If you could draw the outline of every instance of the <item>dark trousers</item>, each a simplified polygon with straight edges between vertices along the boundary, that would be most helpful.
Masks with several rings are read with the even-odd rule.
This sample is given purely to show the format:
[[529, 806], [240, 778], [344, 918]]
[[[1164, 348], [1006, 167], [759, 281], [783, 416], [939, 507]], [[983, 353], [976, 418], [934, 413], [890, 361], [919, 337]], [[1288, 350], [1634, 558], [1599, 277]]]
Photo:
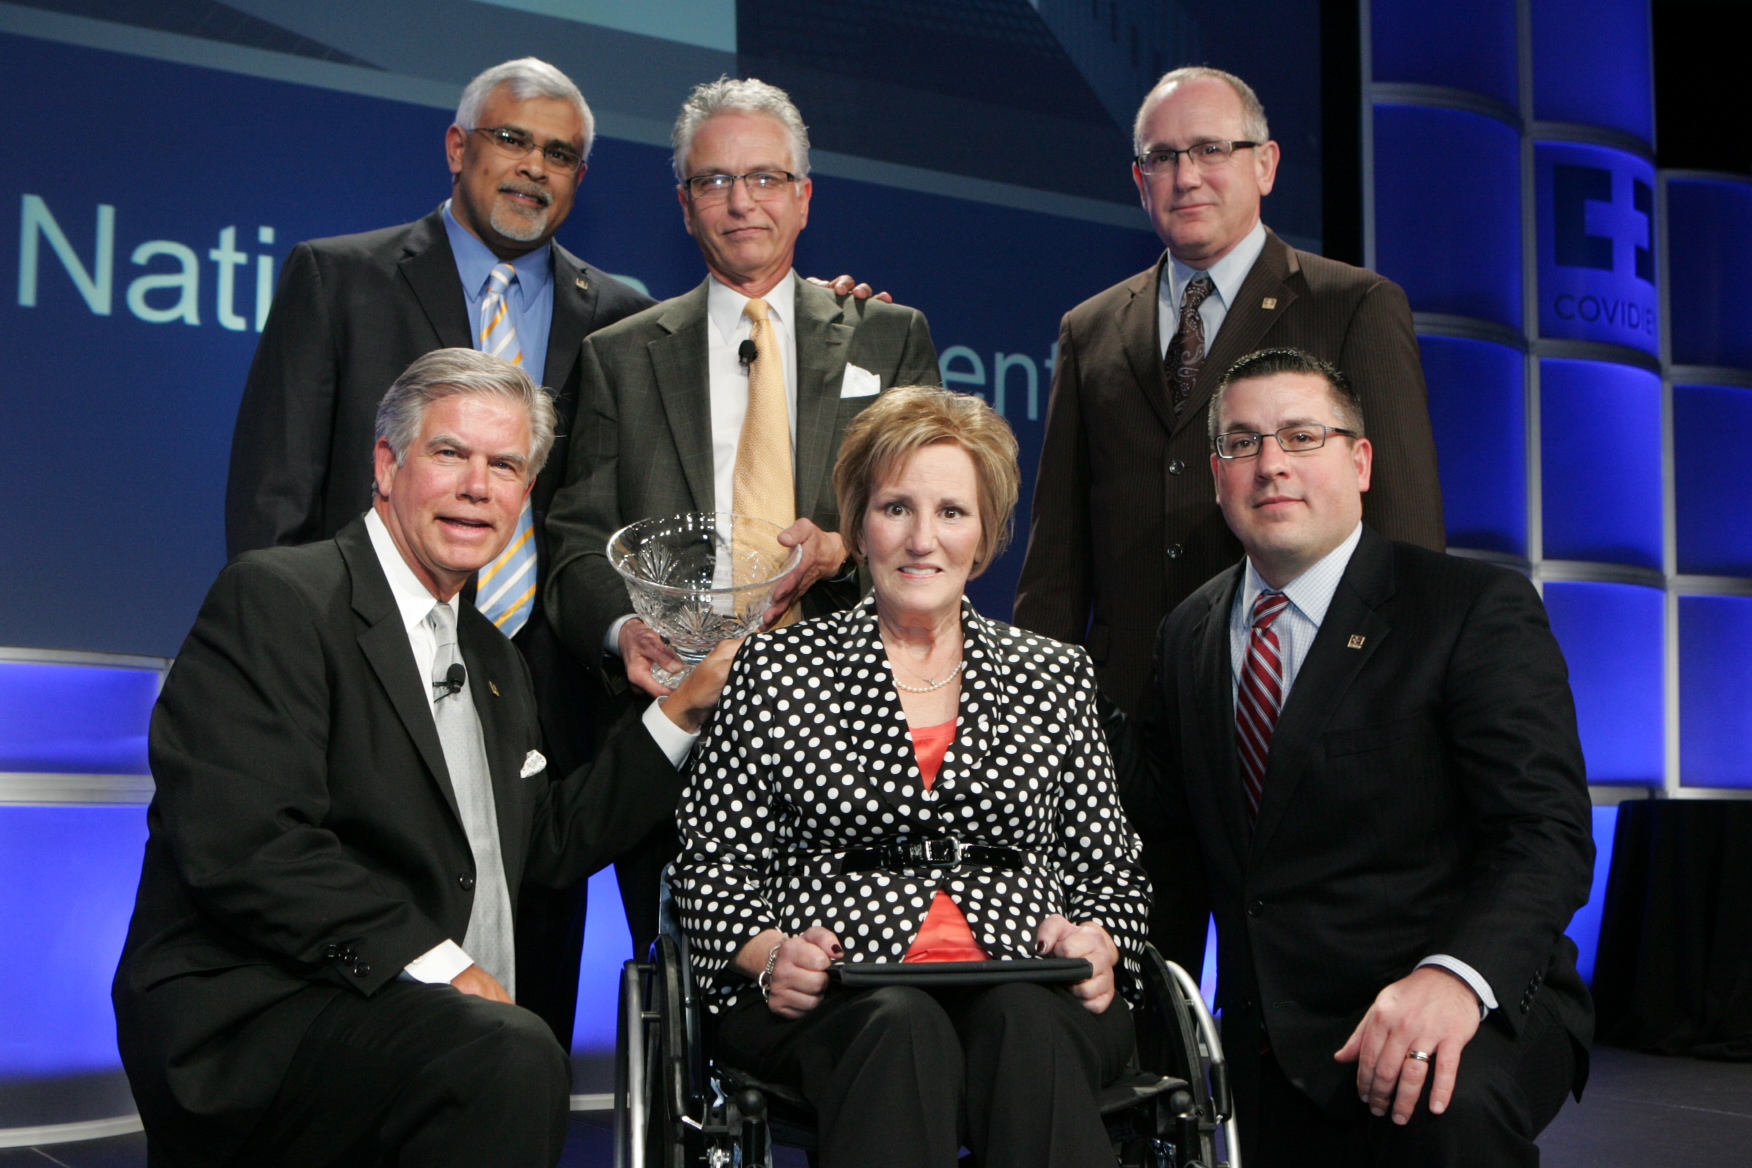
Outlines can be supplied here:
[[964, 1143], [982, 1168], [1088, 1168], [1113, 1162], [1113, 1151], [1095, 1101], [1101, 1086], [1121, 1076], [1135, 1044], [1129, 1009], [1119, 999], [1102, 1015], [1091, 1014], [1063, 987], [1016, 983], [990, 988], [929, 992], [906, 986], [847, 992], [833, 987], [817, 1009], [797, 1020], [780, 1020], [755, 993], [718, 1019], [718, 1056], [737, 1068], [799, 1090], [817, 1112], [820, 1163], [825, 1168], [952, 1168]]
[[1257, 1031], [1250, 1043], [1225, 1037], [1225, 1052], [1232, 1069], [1244, 1163], [1250, 1168], [1441, 1168], [1532, 1168], [1540, 1163], [1535, 1138], [1559, 1111], [1575, 1077], [1574, 1042], [1547, 1005], [1537, 1000], [1521, 1035], [1488, 1018], [1462, 1053], [1454, 1095], [1443, 1115], [1429, 1113], [1427, 1088], [1408, 1125], [1395, 1125], [1389, 1117], [1375, 1118], [1353, 1094], [1340, 1116], [1323, 1109], [1290, 1082], [1271, 1052], [1260, 1052]]
[[440, 1168], [549, 1168], [559, 1162], [568, 1132], [570, 1061], [541, 1019], [527, 1010], [465, 995], [453, 988], [396, 981], [368, 999], [346, 991], [332, 1001], [309, 1028], [270, 1111], [234, 1163], [239, 1168], [349, 1168], [393, 1164]]

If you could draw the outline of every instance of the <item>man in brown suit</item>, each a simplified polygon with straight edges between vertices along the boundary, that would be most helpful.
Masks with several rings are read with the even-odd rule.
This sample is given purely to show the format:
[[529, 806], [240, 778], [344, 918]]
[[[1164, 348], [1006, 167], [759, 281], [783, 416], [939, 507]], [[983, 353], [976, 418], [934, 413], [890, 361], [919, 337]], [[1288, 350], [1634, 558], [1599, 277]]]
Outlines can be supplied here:
[[1363, 400], [1376, 453], [1374, 486], [1366, 504], [1369, 525], [1388, 537], [1440, 550], [1444, 547], [1442, 504], [1425, 387], [1408, 301], [1399, 286], [1373, 273], [1292, 248], [1261, 224], [1260, 203], [1273, 188], [1279, 155], [1258, 99], [1245, 81], [1214, 69], [1184, 67], [1165, 75], [1142, 104], [1135, 126], [1134, 181], [1167, 251], [1157, 264], [1072, 309], [1063, 322], [1033, 509], [1032, 528], [1015, 606], [1016, 624], [1090, 649], [1104, 692], [1129, 713], [1135, 710], [1150, 674], [1152, 640], [1163, 617], [1209, 578], [1240, 560], [1241, 548], [1224, 523], [1207, 473], [1206, 403], [1225, 370], [1242, 356], [1263, 348], [1295, 347], [1345, 369]]

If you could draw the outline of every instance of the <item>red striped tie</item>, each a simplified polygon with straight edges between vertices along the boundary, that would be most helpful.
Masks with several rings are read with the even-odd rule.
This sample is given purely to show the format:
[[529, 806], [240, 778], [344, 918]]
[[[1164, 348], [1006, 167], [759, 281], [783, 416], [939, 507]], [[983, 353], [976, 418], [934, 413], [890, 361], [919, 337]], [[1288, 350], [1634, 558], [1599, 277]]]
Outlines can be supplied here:
[[1279, 639], [1271, 626], [1290, 604], [1284, 593], [1265, 591], [1258, 596], [1252, 611], [1252, 631], [1237, 693], [1236, 712], [1237, 747], [1250, 819], [1257, 820], [1271, 741], [1284, 696], [1283, 665]]

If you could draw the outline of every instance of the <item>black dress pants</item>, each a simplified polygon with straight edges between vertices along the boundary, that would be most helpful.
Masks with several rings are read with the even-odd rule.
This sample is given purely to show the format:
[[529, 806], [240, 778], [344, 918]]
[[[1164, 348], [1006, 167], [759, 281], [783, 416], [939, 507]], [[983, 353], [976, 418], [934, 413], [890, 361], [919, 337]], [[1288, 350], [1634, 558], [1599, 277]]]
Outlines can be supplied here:
[[301, 1044], [272, 1108], [235, 1163], [240, 1168], [363, 1168], [382, 1164], [425, 1168], [553, 1168], [563, 1152], [569, 1115], [570, 1066], [546, 1024], [531, 1011], [463, 994], [451, 987], [396, 981], [369, 998], [343, 992], [318, 1016]]
[[953, 1168], [964, 1143], [982, 1168], [1095, 1168], [1113, 1163], [1113, 1151], [1096, 1103], [1099, 1089], [1122, 1074], [1135, 1045], [1130, 1011], [1118, 998], [1102, 1015], [1092, 1014], [1064, 988], [1014, 982], [1003, 986], [928, 992], [908, 986], [849, 991], [833, 986], [818, 1008], [798, 1020], [781, 1020], [752, 992], [717, 1021], [718, 1057], [751, 1074], [798, 1089], [817, 1111], [821, 1168]]
[[1408, 1124], [1396, 1126], [1389, 1117], [1375, 1118], [1353, 1093], [1340, 1116], [1323, 1109], [1291, 1083], [1270, 1051], [1261, 1053], [1257, 1031], [1250, 1043], [1224, 1036], [1234, 1084], [1244, 1164], [1253, 1168], [1533, 1168], [1540, 1162], [1535, 1138], [1559, 1111], [1575, 1077], [1573, 1040], [1546, 1003], [1536, 1000], [1520, 1036], [1488, 1018], [1462, 1053], [1455, 1093], [1441, 1116], [1429, 1113], [1427, 1088]]

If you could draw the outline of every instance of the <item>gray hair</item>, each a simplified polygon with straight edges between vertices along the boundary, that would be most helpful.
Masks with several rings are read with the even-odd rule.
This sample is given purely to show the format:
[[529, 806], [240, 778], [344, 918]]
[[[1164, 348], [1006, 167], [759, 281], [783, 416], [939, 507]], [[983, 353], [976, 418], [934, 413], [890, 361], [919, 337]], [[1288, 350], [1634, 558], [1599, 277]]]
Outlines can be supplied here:
[[537, 385], [521, 368], [495, 356], [464, 347], [434, 350], [413, 362], [388, 390], [378, 407], [375, 425], [376, 440], [387, 440], [399, 467], [424, 428], [427, 411], [437, 401], [464, 394], [498, 398], [523, 406], [531, 423], [531, 439], [527, 470], [532, 481], [544, 466], [556, 437], [557, 416], [550, 391]]
[[1219, 414], [1230, 387], [1242, 381], [1262, 379], [1283, 374], [1297, 374], [1317, 377], [1325, 382], [1336, 414], [1343, 427], [1354, 431], [1356, 439], [1366, 437], [1361, 397], [1346, 375], [1334, 365], [1305, 351], [1291, 348], [1276, 348], [1256, 351], [1241, 358], [1226, 371], [1210, 399], [1207, 421], [1207, 432], [1214, 449], [1219, 430]]
[[809, 175], [809, 141], [807, 129], [799, 112], [785, 91], [757, 79], [735, 79], [722, 76], [716, 82], [697, 84], [683, 104], [672, 131], [673, 158], [672, 165], [678, 183], [687, 181], [686, 160], [699, 129], [714, 116], [732, 112], [768, 116], [778, 121], [789, 135], [792, 146], [792, 171], [801, 178]]
[[501, 86], [508, 87], [513, 98], [524, 101], [540, 98], [572, 102], [581, 115], [583, 126], [581, 156], [587, 159], [593, 146], [595, 131], [594, 116], [577, 86], [558, 68], [534, 56], [502, 62], [482, 72], [470, 81], [464, 91], [456, 111], [455, 124], [466, 130], [479, 129], [479, 120], [487, 100]]
[[1150, 144], [1144, 140], [1146, 121], [1157, 105], [1178, 85], [1193, 80], [1216, 80], [1228, 85], [1240, 101], [1243, 113], [1243, 132], [1250, 140], [1263, 143], [1270, 140], [1269, 126], [1263, 106], [1254, 90], [1238, 76], [1222, 70], [1203, 66], [1187, 66], [1170, 71], [1159, 80], [1142, 102], [1134, 123], [1134, 152], [1141, 155]]

